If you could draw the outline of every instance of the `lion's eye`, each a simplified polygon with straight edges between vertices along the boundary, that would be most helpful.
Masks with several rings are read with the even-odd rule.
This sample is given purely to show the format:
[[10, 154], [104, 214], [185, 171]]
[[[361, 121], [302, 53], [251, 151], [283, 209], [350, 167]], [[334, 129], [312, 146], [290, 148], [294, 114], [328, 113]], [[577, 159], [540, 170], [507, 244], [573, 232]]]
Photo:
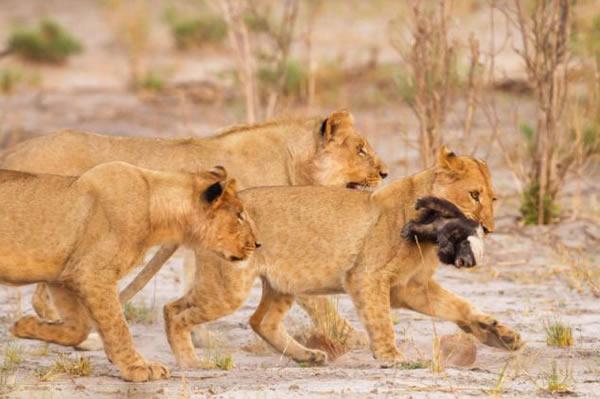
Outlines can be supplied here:
[[363, 157], [367, 155], [367, 153], [364, 147], [359, 147], [358, 154], [358, 155]]
[[472, 191], [471, 190], [470, 195], [475, 201], [479, 202], [480, 194], [478, 191]]

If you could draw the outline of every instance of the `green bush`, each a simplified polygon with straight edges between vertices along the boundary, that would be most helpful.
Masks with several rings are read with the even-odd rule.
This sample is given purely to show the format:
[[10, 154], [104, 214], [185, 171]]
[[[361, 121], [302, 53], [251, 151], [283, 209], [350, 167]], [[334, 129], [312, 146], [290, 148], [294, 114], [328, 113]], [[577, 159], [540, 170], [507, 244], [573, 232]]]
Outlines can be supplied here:
[[166, 84], [164, 79], [158, 72], [154, 71], [148, 71], [139, 83], [139, 87], [146, 90], [155, 92], [159, 92], [164, 89]]
[[[538, 223], [539, 186], [539, 183], [531, 183], [524, 191], [522, 195], [520, 211], [521, 213], [523, 222], [527, 225], [534, 225]], [[546, 195], [543, 200], [543, 224], [549, 224], [556, 218], [559, 213], [558, 206], [550, 195]]]
[[206, 44], [220, 44], [227, 36], [227, 25], [225, 21], [221, 16], [210, 13], [194, 17], [183, 17], [178, 14], [172, 9], [168, 9], [165, 16], [176, 44], [179, 49], [187, 49], [195, 47], [200, 47]]
[[17, 69], [11, 68], [7, 68], [0, 71], [0, 94], [9, 94], [13, 92], [20, 85], [23, 80], [23, 75], [21, 71]]
[[51, 20], [45, 19], [40, 22], [38, 27], [34, 28], [26, 29], [21, 28], [14, 31], [10, 36], [8, 40], [8, 49], [26, 59], [37, 62], [58, 63], [64, 63], [69, 56], [82, 52], [82, 45], [77, 39], [67, 32], [58, 24]]
[[[285, 76], [282, 87], [282, 91], [285, 96], [293, 97], [302, 98], [308, 79], [308, 74], [305, 67], [299, 62], [295, 60], [289, 60], [285, 66]], [[266, 86], [270, 86], [273, 87], [278, 84], [277, 80], [280, 75], [276, 69], [264, 66], [257, 70], [258, 80]]]

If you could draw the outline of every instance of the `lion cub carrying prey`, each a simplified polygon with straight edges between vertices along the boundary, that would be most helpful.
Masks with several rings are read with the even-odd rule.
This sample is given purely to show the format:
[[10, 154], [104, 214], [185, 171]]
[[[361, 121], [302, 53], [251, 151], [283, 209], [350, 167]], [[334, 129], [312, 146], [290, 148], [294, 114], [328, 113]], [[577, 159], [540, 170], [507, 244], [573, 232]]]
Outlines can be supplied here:
[[322, 363], [328, 359], [324, 352], [306, 348], [287, 333], [283, 321], [297, 296], [345, 293], [350, 296], [369, 336], [372, 352], [377, 359], [387, 363], [400, 361], [404, 358], [397, 347], [390, 308], [405, 308], [453, 322], [485, 344], [515, 351], [522, 345], [519, 334], [479, 310], [464, 299], [440, 286], [433, 277], [439, 264], [436, 245], [426, 242], [418, 248], [400, 235], [401, 228], [418, 215], [413, 206], [419, 197], [434, 196], [451, 201], [467, 216], [477, 221], [489, 232], [494, 228], [493, 202], [495, 198], [489, 171], [485, 162], [471, 157], [459, 156], [442, 147], [436, 166], [409, 177], [395, 181], [373, 193], [352, 191], [342, 188], [309, 186], [299, 187], [262, 187], [241, 191], [240, 196], [257, 227], [262, 245], [253, 255], [244, 269], [226, 266], [205, 255], [198, 259], [203, 271], [185, 296], [165, 306], [164, 314], [168, 340], [180, 366], [195, 367], [200, 365], [191, 342], [190, 332], [194, 325], [217, 319], [235, 311], [246, 299], [257, 275], [264, 281], [261, 303], [249, 321], [256, 333], [277, 350], [299, 362]]
[[418, 199], [414, 208], [421, 212], [416, 219], [410, 221], [403, 227], [401, 235], [408, 240], [419, 243], [430, 242], [438, 245], [438, 258], [445, 264], [454, 265], [458, 268], [471, 267], [482, 263], [483, 255], [483, 230], [476, 221], [468, 218], [452, 203], [441, 198], [430, 196]]
[[135, 349], [118, 298], [117, 281], [138, 264], [146, 251], [155, 244], [181, 243], [212, 250], [230, 261], [247, 258], [256, 246], [253, 226], [235, 192], [235, 181], [226, 179], [225, 169], [218, 167], [208, 172], [193, 174], [158, 172], [140, 168], [121, 162], [112, 162], [97, 166], [78, 177], [69, 177], [0, 170], [0, 284], [21, 285], [47, 282], [61, 313], [61, 323], [51, 323], [33, 316], [21, 317], [10, 330], [17, 337], [38, 339], [68, 346], [76, 345], [86, 338], [92, 326], [88, 314], [96, 325], [102, 337], [106, 354], [119, 369], [123, 378], [130, 381], [142, 381], [168, 377], [170, 371], [162, 364], [146, 361]]

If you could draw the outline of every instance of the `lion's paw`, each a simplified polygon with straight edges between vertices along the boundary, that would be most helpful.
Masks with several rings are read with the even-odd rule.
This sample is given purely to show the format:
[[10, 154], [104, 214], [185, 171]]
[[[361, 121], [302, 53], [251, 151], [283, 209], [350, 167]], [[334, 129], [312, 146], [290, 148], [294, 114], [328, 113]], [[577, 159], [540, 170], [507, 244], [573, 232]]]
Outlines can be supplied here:
[[10, 329], [11, 334], [17, 337], [24, 338], [29, 338], [33, 337], [35, 329], [38, 324], [37, 317], [33, 316], [23, 316], [12, 325]]
[[203, 368], [203, 363], [195, 356], [182, 356], [184, 357], [177, 356], [177, 362], [178, 366], [182, 369], [187, 369], [187, 370]]
[[379, 352], [374, 354], [375, 359], [379, 361], [381, 368], [395, 368], [405, 360], [403, 355], [396, 349], [383, 352]]
[[308, 362], [315, 365], [322, 365], [326, 363], [328, 359], [328, 358], [327, 354], [323, 351], [319, 350], [310, 350], [309, 353], [309, 357], [307, 361]]
[[492, 322], [479, 323], [480, 328], [486, 332], [486, 338], [483, 343], [490, 346], [513, 351], [520, 349], [524, 344], [520, 337], [519, 333], [499, 323], [495, 320], [490, 321]]
[[165, 366], [156, 362], [138, 362], [127, 366], [122, 371], [122, 376], [124, 380], [134, 382], [143, 382], [151, 380], [155, 380], [165, 378], [169, 378], [170, 374], [169, 369]]

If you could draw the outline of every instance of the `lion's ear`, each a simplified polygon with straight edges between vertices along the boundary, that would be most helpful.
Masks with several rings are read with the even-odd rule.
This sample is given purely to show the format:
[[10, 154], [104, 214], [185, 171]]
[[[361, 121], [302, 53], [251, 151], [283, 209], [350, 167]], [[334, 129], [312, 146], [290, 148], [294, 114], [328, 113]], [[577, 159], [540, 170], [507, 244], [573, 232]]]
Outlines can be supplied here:
[[215, 204], [223, 195], [224, 191], [223, 182], [219, 181], [212, 184], [207, 187], [202, 194], [202, 199], [210, 204]]
[[224, 181], [227, 177], [227, 173], [226, 169], [222, 166], [221, 165], [217, 165], [209, 170], [208, 173], [218, 180], [219, 181]]
[[332, 113], [322, 122], [320, 130], [321, 135], [324, 139], [325, 143], [331, 141], [337, 138], [338, 134], [342, 129], [340, 128], [347, 127], [352, 127], [354, 123], [354, 119], [352, 115], [349, 111], [345, 110], [340, 110]]
[[208, 186], [202, 195], [203, 200], [207, 202], [214, 208], [219, 207], [222, 202], [228, 197], [236, 195], [237, 189], [237, 184], [235, 179], [231, 179], [224, 181], [219, 181]]
[[457, 172], [462, 171], [464, 167], [464, 163], [454, 152], [450, 150], [444, 145], [442, 145], [438, 152], [437, 162], [437, 166], [442, 169], [453, 172]]

